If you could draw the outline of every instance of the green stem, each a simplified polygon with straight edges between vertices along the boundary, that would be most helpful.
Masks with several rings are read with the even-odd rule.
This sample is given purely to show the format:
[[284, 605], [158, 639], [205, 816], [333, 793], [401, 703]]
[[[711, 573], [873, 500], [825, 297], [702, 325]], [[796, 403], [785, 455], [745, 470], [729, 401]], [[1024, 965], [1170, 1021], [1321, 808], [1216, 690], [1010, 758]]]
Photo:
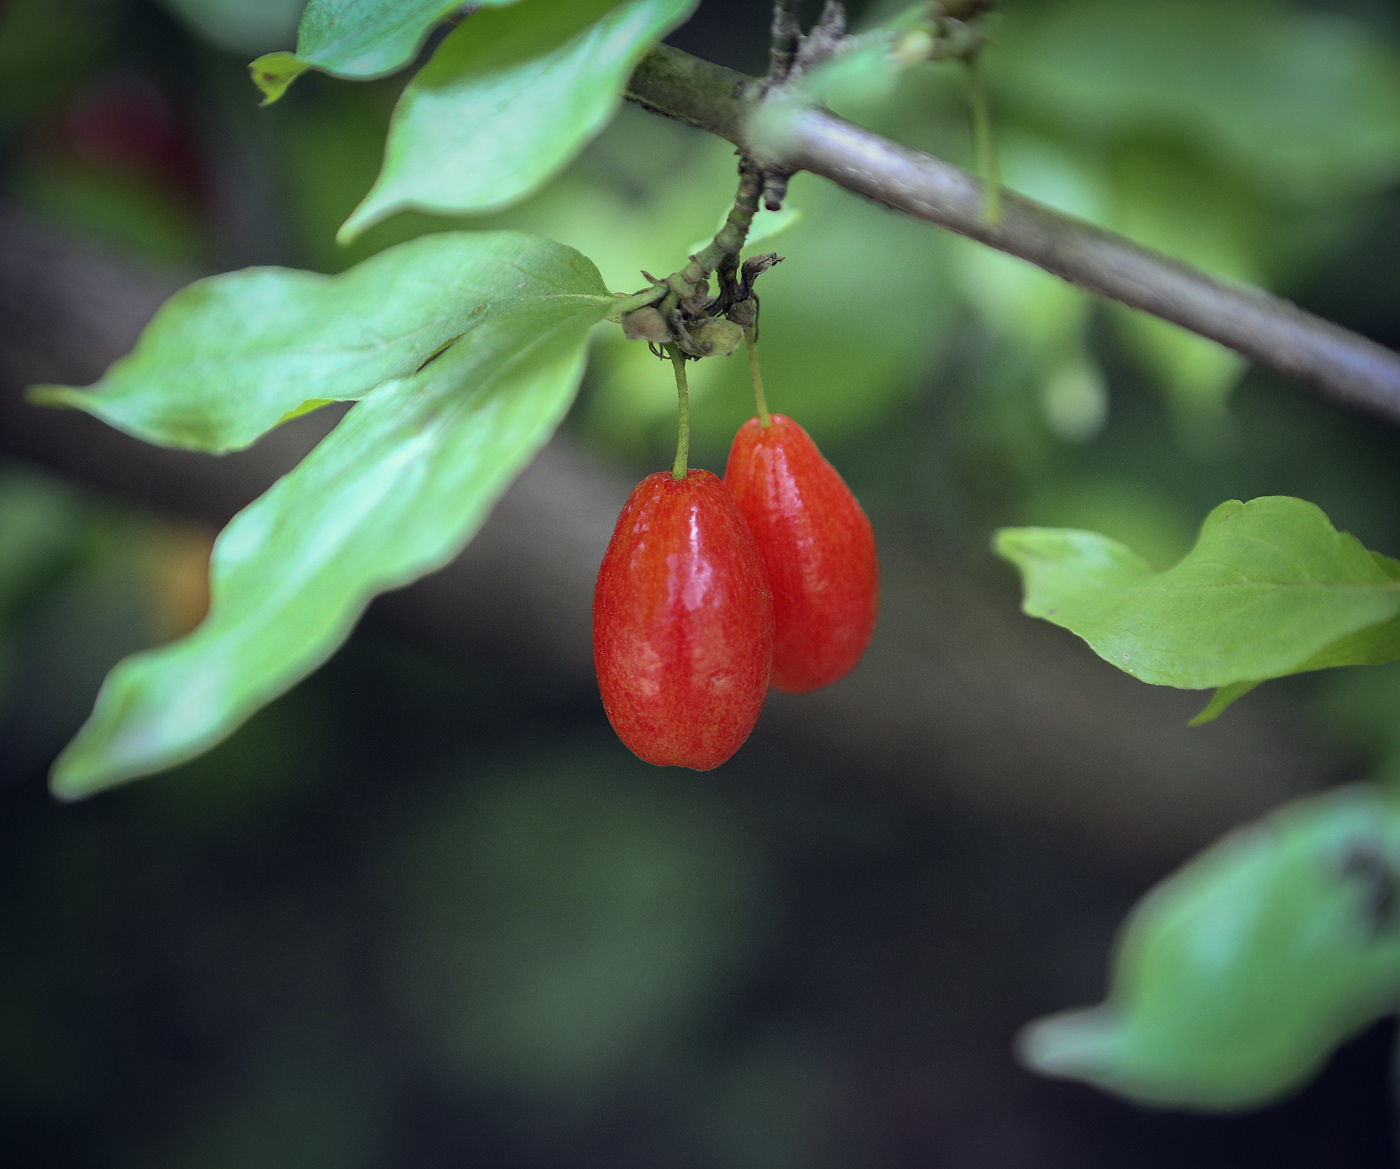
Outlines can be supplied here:
[[989, 227], [997, 225], [1002, 219], [1001, 182], [998, 154], [993, 129], [985, 76], [980, 51], [965, 59], [969, 72], [969, 95], [971, 107], [974, 156], [974, 168], [983, 181], [985, 193], [984, 218]]
[[766, 400], [757, 352], [754, 329], [745, 329], [745, 338], [758, 415], [761, 427], [769, 427], [773, 423], [766, 404]]
[[672, 478], [677, 481], [684, 481], [688, 474], [688, 458], [690, 434], [689, 399], [687, 377], [685, 369], [686, 358], [677, 345], [672, 343], [665, 346], [666, 351], [670, 357], [674, 368], [678, 397], [678, 438], [676, 454], [672, 471]]

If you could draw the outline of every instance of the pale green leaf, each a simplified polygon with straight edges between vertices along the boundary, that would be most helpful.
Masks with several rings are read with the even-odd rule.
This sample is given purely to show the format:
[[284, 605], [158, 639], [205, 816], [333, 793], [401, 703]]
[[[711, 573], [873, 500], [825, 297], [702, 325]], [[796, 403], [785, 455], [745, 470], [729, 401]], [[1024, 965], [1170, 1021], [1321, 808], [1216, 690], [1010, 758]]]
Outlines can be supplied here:
[[335, 277], [281, 268], [255, 268], [198, 281], [176, 294], [160, 309], [130, 355], [119, 360], [93, 388], [38, 387], [31, 393], [35, 401], [81, 408], [143, 440], [167, 446], [218, 452], [245, 447], [278, 422], [301, 413], [315, 401], [356, 399], [386, 379], [407, 375], [469, 327], [489, 306], [546, 295], [577, 277], [571, 266], [541, 262], [557, 247], [514, 232], [455, 232], [424, 236], [386, 250]]
[[[309, 67], [341, 78], [369, 79], [393, 73], [413, 61], [434, 26], [463, 7], [459, 0], [310, 0], [300, 20], [296, 53], [269, 53], [249, 65], [254, 79], [265, 95], [264, 105], [279, 99], [292, 80]], [[512, 3], [516, 0], [480, 0], [480, 6]]]
[[1149, 893], [1132, 912], [1119, 937], [1108, 1001], [1095, 1009], [1068, 1012], [1034, 1023], [1020, 1038], [1022, 1059], [1043, 1074], [1084, 1080], [1142, 1103], [1209, 1110], [1253, 1109], [1298, 1088], [1318, 1070], [1337, 1044], [1394, 1008], [1400, 980], [1400, 945], [1391, 896], [1400, 861], [1400, 809], [1373, 789], [1358, 785], [1299, 802], [1223, 839]]
[[454, 31], [405, 90], [392, 118], [383, 169], [371, 191], [341, 229], [342, 243], [390, 214], [410, 208], [446, 214], [478, 214], [513, 204], [554, 176], [613, 116], [626, 80], [649, 47], [686, 18], [697, 0], [522, 0], [515, 7], [478, 11]]
[[388, 382], [369, 394], [301, 464], [234, 519], [217, 541], [211, 563], [211, 611], [202, 625], [183, 640], [127, 658], [108, 676], [91, 717], [54, 766], [53, 791], [73, 799], [187, 760], [219, 742], [256, 710], [322, 663], [343, 640], [370, 599], [446, 564], [472, 536], [507, 485], [549, 437], [573, 398], [582, 371], [587, 332], [613, 305], [592, 265], [564, 246], [538, 240], [536, 254], [521, 253], [522, 276], [531, 262], [540, 291], [490, 306], [451, 349], [416, 374]]
[[1400, 585], [1383, 559], [1368, 552], [1353, 536], [1337, 532], [1317, 506], [1291, 497], [1265, 497], [1246, 503], [1226, 501], [1207, 517], [1195, 547], [1175, 566], [1160, 573], [1125, 545], [1092, 532], [1044, 528], [1002, 529], [995, 538], [996, 551], [1020, 569], [1025, 587], [1024, 611], [1074, 631], [1105, 659], [1145, 682], [1187, 688], [1227, 687], [1312, 669], [1385, 660], [1400, 654], [1400, 631], [1388, 624], [1400, 614]]

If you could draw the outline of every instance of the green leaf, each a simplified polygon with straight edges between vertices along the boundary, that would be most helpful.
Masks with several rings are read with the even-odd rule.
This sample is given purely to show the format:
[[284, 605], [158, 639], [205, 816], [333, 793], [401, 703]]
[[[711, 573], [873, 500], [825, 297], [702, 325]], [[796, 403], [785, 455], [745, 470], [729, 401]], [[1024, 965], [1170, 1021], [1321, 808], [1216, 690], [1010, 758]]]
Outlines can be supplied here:
[[1064, 1013], [1033, 1024], [1020, 1038], [1021, 1056], [1032, 1068], [1048, 1075], [1084, 1080], [1142, 1103], [1212, 1110], [1236, 1110], [1260, 1106], [1298, 1088], [1315, 1073], [1338, 1043], [1394, 1008], [1400, 980], [1400, 937], [1391, 896], [1400, 868], [1400, 808], [1359, 784], [1294, 804], [1223, 839], [1148, 894], [1132, 912], [1119, 937], [1109, 1000], [1097, 1008]]
[[392, 118], [383, 169], [369, 194], [342, 227], [338, 237], [344, 243], [386, 216], [411, 207], [446, 214], [476, 214], [504, 207], [524, 197], [561, 170], [610, 119], [620, 102], [622, 87], [646, 49], [689, 16], [697, 0], [524, 0], [512, 8], [478, 11], [453, 32], [405, 90]]
[[167, 446], [215, 452], [244, 448], [284, 419], [302, 413], [319, 401], [356, 399], [387, 379], [405, 376], [469, 328], [489, 306], [539, 295], [539, 278], [520, 268], [523, 260], [539, 257], [539, 245], [514, 232], [455, 232], [424, 236], [384, 251], [337, 277], [280, 268], [255, 268], [198, 281], [173, 296], [158, 312], [130, 355], [119, 360], [91, 390], [44, 385], [30, 392], [36, 402], [80, 408], [143, 440]]
[[592, 263], [562, 245], [515, 235], [516, 258], [526, 291], [487, 306], [460, 340], [420, 372], [384, 384], [369, 394], [305, 460], [233, 520], [217, 541], [211, 563], [211, 610], [203, 625], [183, 640], [127, 658], [107, 677], [91, 717], [54, 766], [54, 793], [70, 800], [171, 766], [211, 748], [255, 711], [322, 663], [344, 639], [371, 598], [446, 564], [472, 536], [507, 485], [549, 437], [573, 398], [582, 371], [587, 332], [613, 305]]
[[1103, 658], [1145, 682], [1184, 688], [1224, 687], [1325, 667], [1390, 660], [1400, 654], [1400, 586], [1386, 560], [1367, 551], [1353, 536], [1337, 532], [1317, 506], [1291, 497], [1265, 497], [1246, 503], [1227, 501], [1208, 515], [1194, 548], [1175, 566], [1160, 573], [1125, 545], [1092, 532], [1044, 528], [1002, 529], [995, 537], [995, 550], [1020, 569], [1025, 587], [1023, 611], [1075, 631]]
[[[442, 0], [311, 0], [301, 17], [296, 53], [270, 53], [250, 63], [253, 79], [265, 95], [264, 105], [279, 99], [293, 79], [311, 67], [341, 78], [368, 79], [389, 75], [413, 61], [433, 27], [462, 7], [459, 0], [446, 3]], [[516, 0], [479, 0], [479, 6], [512, 3]]]

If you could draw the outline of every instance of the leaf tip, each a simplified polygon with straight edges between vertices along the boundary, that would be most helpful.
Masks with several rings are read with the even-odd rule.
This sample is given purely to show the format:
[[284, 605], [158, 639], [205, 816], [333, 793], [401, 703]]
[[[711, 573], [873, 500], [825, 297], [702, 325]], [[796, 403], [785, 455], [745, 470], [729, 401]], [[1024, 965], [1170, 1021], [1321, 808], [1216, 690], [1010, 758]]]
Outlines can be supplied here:
[[1242, 681], [1219, 686], [1207, 706], [1187, 723], [1187, 727], [1198, 727], [1213, 721], [1221, 715], [1229, 706], [1259, 685], [1260, 681]]
[[103, 775], [100, 770], [89, 765], [74, 751], [74, 745], [70, 745], [54, 763], [49, 776], [49, 791], [56, 800], [66, 803], [78, 802], [112, 785]]
[[1105, 1062], [1113, 1043], [1115, 1021], [1102, 1007], [1060, 1013], [1036, 1021], [1023, 1028], [1016, 1038], [1016, 1055], [1023, 1066], [1042, 1075], [1054, 1078], [1094, 1079]]
[[28, 387], [25, 393], [26, 401], [33, 405], [61, 408], [70, 408], [78, 405], [73, 396], [80, 392], [71, 387], [43, 384]]
[[1018, 567], [1025, 550], [1024, 541], [1027, 528], [1005, 527], [994, 530], [991, 545], [994, 554]]
[[292, 53], [276, 52], [261, 56], [250, 63], [249, 68], [252, 79], [264, 96], [261, 105], [266, 106], [280, 99], [294, 80], [310, 66]]
[[375, 189], [371, 191], [355, 209], [337, 231], [335, 239], [338, 245], [344, 247], [350, 245], [368, 228], [384, 216], [385, 212], [376, 206]]

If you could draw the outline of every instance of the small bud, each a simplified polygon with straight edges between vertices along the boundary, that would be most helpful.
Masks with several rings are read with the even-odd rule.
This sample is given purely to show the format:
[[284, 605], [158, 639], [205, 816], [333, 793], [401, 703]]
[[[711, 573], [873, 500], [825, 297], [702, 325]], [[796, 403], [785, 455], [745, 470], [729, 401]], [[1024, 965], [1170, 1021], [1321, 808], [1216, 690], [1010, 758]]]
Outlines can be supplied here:
[[620, 318], [625, 337], [630, 340], [644, 340], [657, 344], [664, 344], [674, 341], [674, 335], [660, 311], [653, 306], [646, 306], [627, 313]]
[[743, 328], [731, 321], [723, 319], [712, 319], [690, 331], [696, 352], [703, 356], [727, 356], [734, 352], [743, 341]]

